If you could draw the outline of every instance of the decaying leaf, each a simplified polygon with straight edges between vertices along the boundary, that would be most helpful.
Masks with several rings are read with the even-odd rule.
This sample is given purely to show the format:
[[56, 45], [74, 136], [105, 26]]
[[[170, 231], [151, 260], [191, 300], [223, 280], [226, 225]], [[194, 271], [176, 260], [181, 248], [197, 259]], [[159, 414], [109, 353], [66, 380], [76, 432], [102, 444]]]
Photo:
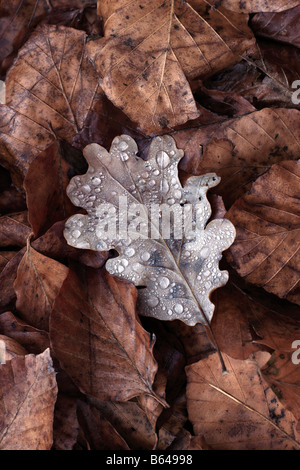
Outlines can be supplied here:
[[[140, 312], [144, 315], [166, 320], [180, 319], [190, 325], [202, 322], [207, 325], [212, 318], [214, 307], [209, 298], [211, 292], [228, 281], [228, 272], [219, 270], [218, 265], [222, 252], [232, 244], [235, 234], [234, 226], [225, 219], [215, 219], [205, 226], [212, 212], [206, 197], [207, 190], [211, 187], [216, 186], [220, 180], [215, 174], [209, 174], [199, 177], [191, 177], [182, 189], [178, 176], [177, 164], [183, 155], [183, 150], [178, 150], [172, 137], [168, 136], [154, 138], [151, 144], [147, 161], [136, 157], [137, 145], [131, 137], [124, 135], [114, 139], [110, 153], [95, 143], [85, 147], [84, 154], [89, 164], [89, 169], [85, 175], [73, 177], [66, 191], [73, 203], [86, 209], [89, 215], [78, 214], [68, 219], [64, 234], [69, 244], [78, 248], [88, 248], [94, 250], [102, 250], [117, 249], [121, 256], [107, 261], [106, 268], [112, 274], [146, 288], [139, 291]], [[171, 212], [174, 220], [171, 228]]]
[[18, 57], [6, 78], [6, 105], [0, 105], [1, 130], [0, 135], [0, 148], [5, 157], [4, 162], [12, 167], [15, 181], [20, 185], [20, 180], [25, 175], [30, 163], [39, 152], [46, 149], [56, 138], [71, 141], [75, 134], [80, 131], [98, 93], [98, 77], [86, 55], [86, 46], [87, 36], [85, 32], [69, 28], [43, 25], [37, 28], [25, 45], [20, 49]]
[[14, 287], [17, 297], [16, 305], [21, 317], [35, 327], [43, 330], [48, 331], [49, 327], [49, 316], [55, 299], [68, 272], [68, 268], [62, 264], [39, 253], [28, 243], [26, 252], [18, 268], [17, 278], [14, 283]]
[[0, 365], [0, 393], [1, 397], [0, 406], [0, 450], [50, 450], [52, 443], [52, 438], [53, 413], [57, 392], [57, 386], [51, 357], [48, 348], [44, 353], [37, 356], [32, 354], [21, 357], [16, 357], [4, 364]]
[[278, 296], [299, 304], [300, 300], [299, 281], [300, 283], [299, 269], [300, 253], [299, 249], [300, 219], [299, 204], [300, 192], [299, 188], [300, 168], [300, 161], [284, 161], [271, 167], [269, 171], [256, 180], [251, 189], [250, 193], [237, 200], [227, 214], [228, 218], [234, 223], [237, 229], [237, 237], [235, 242], [228, 254], [228, 259], [241, 276], [249, 282], [257, 285]]
[[254, 45], [253, 35], [247, 24], [248, 16], [226, 11], [221, 7], [215, 10], [207, 1], [199, 1], [202, 10], [196, 12], [188, 2], [181, 0], [155, 0], [150, 2], [146, 0], [121, 1], [113, 0], [104, 0], [99, 3], [100, 13], [103, 17], [105, 38], [89, 43], [88, 50], [96, 65], [97, 69], [102, 77], [101, 86], [110, 100], [121, 109], [144, 130], [149, 133], [176, 126], [198, 116], [198, 112], [188, 80], [197, 76], [201, 78], [211, 75], [241, 60], [241, 56]]
[[157, 369], [157, 365], [152, 352], [154, 344], [149, 335], [142, 327], [135, 312], [136, 294], [134, 286], [112, 278], [108, 273], [93, 269], [87, 268], [83, 279], [78, 278], [74, 272], [70, 271], [55, 301], [50, 320], [50, 335], [52, 348], [61, 365], [81, 391], [100, 400], [110, 400], [125, 401], [144, 393], [152, 396], [163, 403], [152, 391], [152, 385]]
[[[264, 12], [280, 12], [294, 7], [300, 4], [299, 0], [274, 0], [270, 1], [262, 0], [220, 0], [210, 0], [208, 4], [215, 5], [216, 9], [221, 4], [225, 8], [234, 11], [243, 13]], [[190, 2], [196, 10], [202, 2], [201, 0], [189, 0], [189, 4]]]
[[[270, 388], [262, 382], [256, 360], [252, 358], [243, 361], [233, 359], [228, 356], [224, 355], [225, 360], [229, 374], [222, 376], [217, 355], [213, 354], [209, 357], [187, 367], [187, 375], [188, 381], [187, 390], [188, 410], [189, 418], [193, 424], [195, 435], [204, 435], [207, 444], [215, 450], [273, 450], [300, 449], [299, 435], [296, 431], [293, 420], [283, 408]], [[263, 355], [258, 361], [265, 360]], [[268, 356], [268, 353], [259, 353]]]

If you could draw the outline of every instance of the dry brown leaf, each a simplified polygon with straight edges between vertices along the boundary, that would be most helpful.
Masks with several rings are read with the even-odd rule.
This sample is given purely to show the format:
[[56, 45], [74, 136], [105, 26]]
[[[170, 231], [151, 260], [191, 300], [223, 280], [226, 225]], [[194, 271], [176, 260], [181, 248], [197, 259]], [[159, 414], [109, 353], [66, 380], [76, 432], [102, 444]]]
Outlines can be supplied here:
[[56, 142], [36, 157], [31, 164], [24, 180], [24, 187], [26, 195], [28, 210], [28, 218], [35, 237], [43, 233], [59, 220], [63, 220], [74, 213], [74, 208], [67, 197], [65, 191], [69, 181], [68, 173], [71, 168], [64, 159], [62, 150], [57, 142]]
[[255, 181], [250, 192], [238, 200], [227, 213], [227, 217], [235, 224], [237, 231], [237, 237], [235, 242], [228, 253], [228, 259], [235, 269], [247, 282], [255, 284], [276, 295], [296, 303], [300, 304], [299, 273], [300, 254], [299, 249], [300, 220], [299, 203], [300, 193], [299, 188], [300, 162], [285, 161], [271, 167], [269, 171]]
[[300, 15], [300, 2], [297, 2], [299, 5], [280, 13], [259, 13], [254, 16], [251, 21], [251, 26], [259, 36], [300, 47], [300, 40], [298, 32], [298, 27]]
[[103, 402], [96, 401], [94, 404], [104, 418], [109, 421], [114, 428], [125, 441], [130, 448], [130, 449], [143, 450], [152, 450], [156, 448], [157, 442], [157, 436], [155, 430], [149, 421], [144, 410], [137, 401], [119, 402], [113, 402], [109, 401]]
[[113, 426], [102, 414], [95, 406], [89, 405], [81, 401], [78, 403], [78, 414], [79, 422], [84, 432], [84, 434], [89, 444], [91, 450], [112, 450], [116, 451], [123, 450], [130, 450], [125, 440], [120, 435]]
[[[281, 403], [291, 411], [298, 421], [297, 429], [299, 430], [300, 410], [300, 394], [299, 387], [300, 379], [299, 356], [299, 340], [293, 352], [289, 352], [275, 351], [265, 366], [261, 370], [263, 376], [266, 381], [271, 387], [273, 391], [277, 396]], [[294, 341], [290, 342], [290, 350], [292, 348]], [[293, 338], [299, 338], [299, 334]], [[293, 354], [295, 354], [295, 357], [293, 361]]]
[[68, 272], [68, 268], [62, 264], [39, 253], [28, 243], [26, 252], [23, 257], [18, 268], [17, 277], [14, 283], [14, 288], [17, 298], [16, 307], [22, 319], [27, 321], [33, 327], [43, 330], [48, 331], [49, 327], [49, 316], [55, 299]]
[[53, 432], [53, 449], [58, 450], [72, 450], [77, 441], [79, 430], [79, 425], [77, 417], [77, 398], [72, 397], [59, 393], [57, 399], [55, 407], [54, 417]]
[[88, 49], [102, 78], [101, 85], [109, 99], [120, 108], [147, 133], [160, 131], [181, 124], [198, 116], [198, 112], [188, 80], [197, 76], [201, 78], [211, 75], [241, 60], [241, 56], [254, 45], [253, 34], [247, 25], [247, 16], [219, 9], [211, 8], [208, 2], [202, 0], [200, 14], [193, 9], [190, 4], [182, 0], [155, 0], [151, 2], [144, 0], [126, 1], [106, 0], [99, 2], [100, 13], [104, 20], [104, 40], [89, 42]]
[[[278, 12], [290, 9], [300, 4], [299, 0], [234, 0], [209, 0], [209, 4], [214, 5], [217, 9], [221, 4], [224, 8], [238, 12], [244, 13], [263, 12]], [[201, 0], [188, 0], [193, 6], [196, 10], [198, 6], [202, 4]]]
[[98, 95], [98, 78], [86, 55], [86, 45], [87, 37], [85, 32], [66, 27], [44, 26], [37, 28], [19, 52], [17, 59], [7, 75], [6, 84], [6, 105], [0, 107], [1, 130], [0, 137], [0, 148], [3, 154], [3, 163], [11, 168], [14, 181], [20, 185], [23, 178], [32, 160], [40, 151], [44, 150], [56, 139], [71, 140], [83, 127], [84, 121]]
[[37, 356], [33, 355], [27, 355], [23, 357], [17, 357], [0, 366], [0, 393], [1, 397], [0, 406], [0, 450], [49, 450], [52, 445], [52, 438], [53, 414], [57, 391], [56, 379], [49, 350], [48, 348], [44, 353]]
[[17, 246], [21, 248], [25, 246], [28, 237], [32, 232], [31, 228], [28, 222], [28, 214], [27, 210], [22, 212], [13, 214], [8, 214], [0, 217], [0, 246], [3, 247], [13, 246]]
[[48, 334], [45, 331], [39, 330], [27, 324], [18, 318], [11, 312], [5, 312], [0, 315], [0, 330], [1, 334], [8, 336], [16, 341], [26, 349], [29, 353], [38, 354], [42, 353], [46, 349], [50, 347]]
[[18, 342], [11, 338], [2, 334], [0, 334], [0, 348], [2, 348], [2, 353], [3, 353], [0, 358], [0, 364], [6, 363], [8, 361], [18, 356], [24, 356], [29, 353], [18, 343]]
[[[225, 223], [226, 219], [216, 219], [207, 224], [212, 211], [206, 196], [208, 189], [217, 185], [219, 180], [214, 173], [190, 178], [182, 189], [178, 176], [178, 163], [183, 155], [182, 150], [178, 150], [171, 136], [156, 137], [152, 140], [147, 161], [136, 157], [138, 149], [134, 140], [126, 135], [114, 139], [109, 153], [97, 144], [91, 144], [85, 148], [84, 154], [89, 164], [87, 174], [74, 177], [68, 186], [67, 193], [74, 204], [87, 210], [89, 216], [77, 214], [68, 219], [64, 233], [68, 244], [75, 247], [100, 251], [104, 250], [115, 249], [119, 252], [119, 257], [107, 260], [106, 268], [111, 274], [147, 288], [140, 290], [138, 299], [140, 312], [146, 316], [151, 316], [163, 320], [179, 319], [192, 326], [199, 322], [209, 325], [214, 309], [209, 297], [212, 291], [225, 284], [228, 279], [228, 272], [219, 270], [220, 254], [232, 244], [235, 234], [234, 225]], [[153, 206], [160, 210], [164, 207], [169, 215], [162, 215], [160, 223], [158, 216], [153, 216]], [[178, 226], [172, 228], [167, 219], [172, 210]], [[123, 224], [126, 230], [119, 230], [124, 212], [127, 213], [127, 220]], [[110, 232], [106, 231], [107, 224], [115, 228]], [[182, 222], [188, 220], [192, 222], [189, 227]], [[141, 225], [141, 234], [135, 229]], [[119, 202], [125, 199], [125, 207]]]
[[291, 109], [264, 109], [239, 118], [215, 125], [179, 131], [173, 134], [179, 148], [184, 150], [185, 156], [180, 163], [180, 169], [190, 174], [201, 174], [214, 171], [222, 180], [215, 191], [222, 196], [227, 208], [250, 187], [250, 183], [274, 164], [285, 159], [298, 160], [300, 152], [300, 111]]
[[[203, 435], [208, 445], [215, 450], [283, 450], [300, 449], [300, 435], [296, 433], [293, 418], [279, 403], [271, 389], [263, 383], [258, 371], [258, 365], [254, 359], [250, 359], [242, 361], [233, 359], [224, 354], [225, 361], [229, 374], [222, 375], [217, 354], [214, 354], [186, 368], [188, 383], [187, 388], [188, 414], [196, 435]], [[268, 353], [256, 353], [262, 355], [259, 359], [264, 360]]]
[[68, 275], [55, 301], [50, 321], [50, 335], [52, 348], [62, 367], [69, 375], [82, 392], [102, 400], [115, 400], [124, 401], [141, 394], [147, 394], [164, 403], [152, 390], [152, 384], [157, 370], [157, 366], [152, 353], [153, 343], [148, 334], [142, 327], [135, 313], [136, 292], [134, 286], [115, 279], [105, 272], [87, 268], [84, 278], [80, 280], [71, 270]]

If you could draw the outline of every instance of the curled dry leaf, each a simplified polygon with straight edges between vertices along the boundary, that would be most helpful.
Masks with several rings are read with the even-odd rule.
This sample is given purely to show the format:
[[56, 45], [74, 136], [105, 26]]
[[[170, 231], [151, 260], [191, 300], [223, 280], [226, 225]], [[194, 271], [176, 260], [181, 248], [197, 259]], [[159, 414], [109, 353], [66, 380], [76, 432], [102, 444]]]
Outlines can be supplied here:
[[197, 76], [202, 78], [213, 74], [240, 61], [242, 54], [253, 46], [254, 42], [253, 34], [247, 25], [248, 16], [225, 11], [221, 8], [217, 9], [211, 7], [207, 1], [201, 1], [201, 12], [196, 12], [189, 3], [182, 0], [156, 0], [152, 1], [142, 0], [126, 1], [107, 0], [99, 2], [100, 12], [104, 20], [104, 30], [105, 38], [89, 43], [88, 49], [102, 78], [101, 85], [109, 99], [120, 108], [147, 133], [158, 131], [181, 124], [199, 115], [188, 80]]
[[28, 215], [27, 211], [17, 213], [13, 214], [8, 214], [0, 217], [0, 247], [17, 246], [22, 248], [26, 245], [26, 241], [28, 237], [32, 232], [28, 222]]
[[[135, 156], [139, 148], [131, 137], [124, 135], [114, 139], [110, 153], [96, 143], [85, 147], [84, 154], [89, 164], [87, 174], [74, 177], [68, 186], [67, 193], [73, 203], [86, 209], [89, 216], [79, 214], [72, 216], [67, 222], [64, 234], [69, 244], [78, 248], [87, 248], [98, 251], [113, 249], [119, 250], [119, 257], [107, 261], [106, 268], [111, 274], [145, 288], [139, 291], [139, 311], [146, 316], [151, 316], [164, 320], [179, 319], [190, 325], [195, 325], [198, 321], [208, 325], [213, 315], [214, 307], [209, 298], [212, 291], [226, 283], [228, 279], [228, 271], [220, 271], [218, 265], [222, 252], [232, 244], [235, 234], [234, 226], [225, 219], [216, 219], [206, 225], [211, 213], [211, 208], [206, 196], [207, 190], [217, 185], [219, 181], [215, 174], [209, 174], [199, 177], [191, 177], [182, 189], [178, 176], [177, 164], [183, 155], [183, 150], [178, 150], [171, 136], [158, 137], [152, 140], [147, 161]], [[171, 211], [176, 224], [171, 228]]]
[[[300, 437], [295, 428], [293, 419], [289, 412], [283, 408], [270, 388], [262, 382], [256, 360], [252, 358], [245, 360], [236, 360], [224, 355], [225, 362], [229, 373], [222, 376], [217, 353], [186, 368], [188, 383], [187, 387], [188, 413], [196, 435], [204, 435], [206, 442], [214, 450], [283, 450], [300, 449]], [[262, 361], [268, 353], [258, 353], [264, 355], [258, 359]]]
[[50, 336], [52, 348], [62, 367], [72, 379], [82, 392], [101, 400], [125, 401], [141, 394], [148, 394], [165, 404], [152, 390], [152, 385], [157, 369], [157, 365], [152, 353], [153, 343], [148, 334], [142, 327], [135, 312], [136, 292], [134, 286], [111, 277], [108, 273], [98, 270], [87, 268], [84, 279], [79, 279], [74, 272], [70, 271], [55, 301], [50, 320]]
[[6, 105], [0, 107], [1, 130], [0, 135], [0, 148], [3, 154], [3, 162], [12, 168], [15, 182], [19, 184], [26, 173], [30, 163], [39, 152], [46, 149], [56, 139], [63, 139], [69, 141], [81, 130], [85, 119], [98, 95], [98, 78], [86, 55], [86, 45], [87, 37], [85, 32], [66, 27], [44, 26], [38, 27], [27, 42], [20, 50], [17, 59], [7, 75], [6, 84]]
[[251, 191], [238, 200], [227, 213], [227, 217], [234, 223], [237, 229], [237, 237], [235, 242], [228, 253], [228, 260], [237, 271], [246, 281], [257, 285], [278, 296], [300, 304], [300, 291], [299, 287], [300, 277], [299, 273], [300, 253], [299, 249], [300, 239], [300, 213], [299, 204], [300, 192], [299, 188], [300, 168], [300, 162], [285, 161], [275, 165], [252, 185]]
[[0, 365], [0, 393], [1, 397], [0, 406], [0, 450], [49, 450], [52, 445], [53, 412], [57, 393], [57, 386], [51, 357], [48, 348], [44, 353], [36, 356], [31, 354], [23, 357], [16, 357], [4, 364]]

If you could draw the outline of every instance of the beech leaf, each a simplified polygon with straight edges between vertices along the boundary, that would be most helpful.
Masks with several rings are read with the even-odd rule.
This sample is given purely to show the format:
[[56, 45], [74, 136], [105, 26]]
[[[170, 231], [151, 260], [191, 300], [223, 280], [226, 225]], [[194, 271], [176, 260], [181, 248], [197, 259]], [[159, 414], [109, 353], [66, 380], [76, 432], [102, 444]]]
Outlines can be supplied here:
[[[212, 318], [214, 307], [209, 298], [212, 291], [226, 283], [228, 279], [228, 272], [219, 270], [218, 265], [222, 252], [232, 244], [235, 234], [234, 226], [225, 219], [216, 219], [206, 225], [211, 213], [211, 208], [206, 196], [207, 190], [217, 185], [220, 179], [213, 174], [189, 178], [183, 189], [179, 181], [177, 165], [183, 154], [183, 150], [178, 150], [172, 137], [168, 136], [154, 138], [151, 144], [147, 161], [137, 157], [137, 145], [131, 137], [124, 135], [114, 139], [109, 153], [102, 147], [97, 144], [91, 144], [85, 148], [84, 154], [89, 164], [87, 174], [74, 177], [68, 186], [67, 193], [74, 204], [87, 210], [89, 216], [77, 214], [68, 219], [64, 234], [68, 243], [73, 247], [101, 250], [117, 249], [121, 256], [107, 261], [106, 268], [113, 275], [148, 288], [140, 290], [139, 300], [140, 310], [144, 315], [166, 320], [180, 319], [190, 325], [202, 322], [207, 325]], [[105, 226], [111, 224], [118, 223], [118, 234], [108, 233], [106, 237]], [[176, 226], [167, 228], [172, 209]], [[165, 211], [160, 224], [158, 210]], [[128, 213], [128, 223], [121, 220]], [[140, 234], [133, 230], [138, 226], [141, 230]], [[104, 216], [108, 204], [109, 216]], [[120, 219], [116, 223], [116, 212]], [[124, 233], [121, 225], [126, 225]], [[122, 207], [124, 197], [126, 205]], [[183, 226], [186, 221], [191, 224]]]
[[[273, 392], [261, 379], [259, 372], [259, 365], [256, 360], [256, 356], [245, 360], [235, 360], [224, 354], [225, 360], [229, 374], [222, 376], [217, 354], [216, 353], [186, 368], [188, 381], [187, 390], [187, 402], [189, 418], [193, 425], [195, 435], [204, 435], [206, 442], [214, 450], [296, 450], [300, 449], [299, 433], [296, 433], [295, 423], [289, 413], [281, 406]], [[268, 353], [256, 353], [260, 363]]]
[[50, 450], [53, 439], [53, 414], [57, 393], [57, 385], [51, 357], [48, 348], [44, 353], [37, 356], [32, 354], [21, 357], [16, 357], [4, 364], [0, 365], [0, 393], [1, 397], [0, 406], [0, 450]]
[[204, 78], [240, 61], [243, 54], [254, 45], [253, 34], [247, 25], [248, 16], [225, 11], [221, 8], [217, 10], [206, 1], [201, 1], [201, 12], [197, 13], [188, 2], [181, 0], [155, 0], [150, 2], [146, 0], [123, 1], [105, 0], [99, 3], [100, 13], [104, 20], [104, 39], [88, 43], [88, 50], [102, 79], [101, 85], [109, 99], [144, 130], [149, 133], [172, 127], [183, 123], [199, 115], [188, 80], [197, 77]]
[[228, 253], [228, 259], [235, 269], [246, 281], [257, 285], [282, 298], [285, 298], [300, 305], [299, 272], [300, 253], [299, 249], [300, 233], [300, 214], [299, 205], [300, 193], [299, 189], [300, 167], [300, 161], [284, 161], [271, 167], [269, 171], [257, 179], [252, 186], [250, 194], [246, 194], [235, 203], [226, 215], [235, 225], [237, 229], [237, 236], [235, 242]]
[[50, 332], [51, 346], [62, 367], [72, 379], [82, 392], [101, 400], [125, 401], [142, 394], [150, 395], [165, 404], [152, 390], [152, 385], [157, 369], [157, 365], [152, 352], [154, 342], [142, 327], [135, 313], [136, 292], [133, 286], [113, 278], [107, 273], [86, 267], [84, 279], [80, 279], [74, 272], [70, 271], [55, 301], [50, 318]]
[[38, 27], [26, 43], [20, 50], [17, 58], [7, 75], [6, 82], [6, 105], [0, 105], [0, 119], [1, 123], [0, 142], [0, 148], [5, 158], [5, 165], [9, 165], [13, 168], [15, 181], [20, 185], [20, 178], [24, 177], [32, 160], [40, 151], [44, 150], [56, 139], [62, 139], [71, 142], [73, 137], [82, 129], [84, 121], [98, 95], [99, 88], [97, 75], [86, 54], [86, 48], [87, 36], [85, 32], [61, 26], [48, 26], [44, 25]]

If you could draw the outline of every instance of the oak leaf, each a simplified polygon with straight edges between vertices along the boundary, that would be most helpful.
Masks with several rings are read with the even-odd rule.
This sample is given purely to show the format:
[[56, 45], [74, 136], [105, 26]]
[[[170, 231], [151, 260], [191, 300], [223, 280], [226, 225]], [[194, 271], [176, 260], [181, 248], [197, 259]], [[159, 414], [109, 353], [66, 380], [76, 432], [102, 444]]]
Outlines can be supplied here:
[[[146, 316], [151, 316], [164, 320], [180, 319], [190, 325], [195, 325], [198, 321], [208, 325], [213, 315], [214, 307], [209, 298], [212, 291], [226, 283], [228, 279], [228, 272], [219, 270], [218, 265], [222, 252], [232, 244], [235, 234], [234, 226], [225, 219], [216, 219], [206, 225], [211, 213], [210, 205], [206, 197], [207, 190], [217, 185], [220, 179], [213, 174], [190, 178], [182, 189], [178, 176], [177, 164], [183, 155], [183, 151], [177, 149], [174, 141], [171, 136], [158, 137], [152, 140], [147, 161], [136, 157], [137, 145], [131, 137], [124, 135], [114, 139], [110, 153], [95, 143], [85, 147], [84, 154], [89, 164], [87, 174], [74, 177], [68, 186], [67, 193], [74, 204], [87, 210], [88, 216], [80, 214], [74, 215], [67, 221], [64, 235], [71, 246], [96, 250], [116, 249], [119, 253], [118, 257], [107, 261], [106, 268], [111, 274], [147, 288], [139, 290], [139, 311]], [[118, 233], [104, 231], [107, 223], [119, 228]], [[154, 214], [153, 206], [164, 208], [166, 216], [161, 213], [161, 224], [158, 213]], [[173, 216], [178, 224], [171, 229], [170, 225], [172, 205], [174, 209]], [[122, 219], [126, 212], [128, 219], [123, 223]], [[137, 225], [142, 232], [134, 232]], [[125, 206], [120, 202], [125, 197]], [[184, 225], [184, 221], [189, 221], [190, 225]], [[110, 215], [106, 218], [107, 210]]]
[[52, 433], [54, 407], [57, 393], [57, 386], [51, 357], [48, 348], [44, 353], [36, 356], [32, 354], [21, 357], [16, 357], [4, 364], [0, 365], [0, 392], [1, 396], [0, 407], [0, 450], [50, 450], [53, 438]]
[[300, 161], [284, 161], [278, 164], [273, 165], [269, 171], [257, 179], [251, 188], [250, 193], [237, 200], [226, 215], [235, 225], [237, 229], [237, 237], [235, 242], [228, 253], [228, 260], [242, 277], [248, 282], [257, 285], [278, 296], [299, 304], [300, 300], [299, 280], [300, 282], [299, 270], [300, 254], [299, 250], [300, 220], [299, 202], [300, 194], [299, 188], [300, 168]]
[[247, 24], [247, 16], [214, 8], [206, 1], [201, 1], [201, 13], [197, 13], [188, 2], [182, 0], [128, 1], [105, 0], [99, 3], [100, 13], [104, 20], [104, 39], [88, 43], [88, 50], [102, 79], [101, 85], [109, 99], [145, 131], [149, 133], [176, 126], [197, 117], [198, 112], [188, 80], [197, 77], [204, 78], [240, 61], [241, 56], [254, 45], [253, 35]]

